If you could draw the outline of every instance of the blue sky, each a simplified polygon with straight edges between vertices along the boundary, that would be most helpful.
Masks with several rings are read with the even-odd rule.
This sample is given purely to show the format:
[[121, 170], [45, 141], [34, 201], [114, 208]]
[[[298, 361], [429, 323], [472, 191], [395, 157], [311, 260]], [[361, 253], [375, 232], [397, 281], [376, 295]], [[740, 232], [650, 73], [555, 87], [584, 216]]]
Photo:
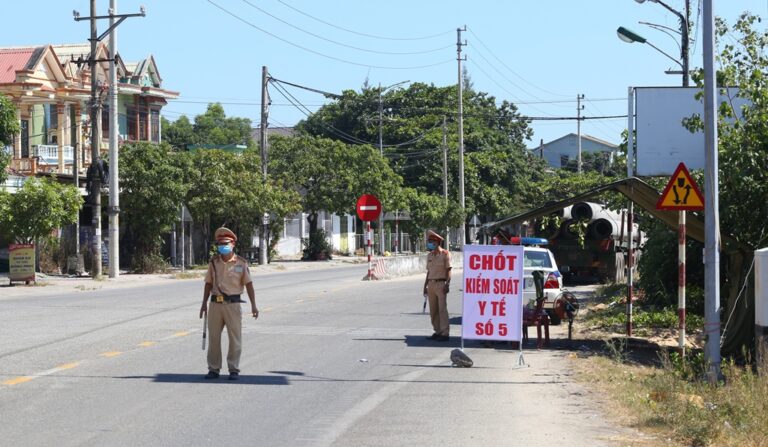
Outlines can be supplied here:
[[[164, 108], [164, 115], [171, 121], [186, 113], [191, 118], [205, 111], [207, 102], [222, 102], [228, 115], [246, 117], [259, 123], [261, 66], [266, 65], [275, 78], [331, 92], [360, 88], [367, 78], [370, 84], [386, 86], [406, 80], [448, 85], [457, 82], [456, 28], [466, 26], [466, 66], [476, 89], [517, 104], [524, 115], [540, 117], [575, 117], [577, 94], [585, 94], [584, 116], [624, 115], [627, 111], [627, 86], [680, 86], [680, 75], [667, 75], [663, 71], [680, 67], [647, 45], [622, 43], [616, 36], [616, 28], [621, 25], [631, 28], [668, 53], [679, 56], [678, 40], [637, 22], [643, 21], [678, 29], [677, 18], [658, 4], [631, 0], [443, 1], [390, 0], [386, 2], [355, 0], [321, 1], [295, 0], [117, 0], [118, 13], [138, 12], [140, 4], [146, 5], [147, 17], [127, 19], [118, 29], [118, 52], [129, 62], [154, 54], [165, 88], [181, 92], [181, 97]], [[88, 16], [89, 0], [30, 0], [3, 2], [0, 46], [13, 46], [85, 42], [88, 36], [88, 23], [72, 20], [73, 8]], [[714, 0], [715, 14], [733, 23], [741, 12], [748, 11], [768, 18], [768, 0]], [[583, 121], [582, 133], [618, 144], [626, 118]], [[576, 121], [534, 121], [534, 135], [529, 148], [576, 131]], [[292, 126], [305, 115], [272, 88], [271, 126]], [[692, 68], [702, 66], [699, 19], [700, 0], [690, 0], [696, 38], [690, 58]], [[290, 92], [312, 112], [326, 100], [317, 94], [291, 88]], [[97, 0], [97, 12], [105, 15], [110, 0]], [[673, 9], [684, 10], [684, 0], [665, 0]], [[107, 28], [107, 21], [99, 21], [100, 32]]]

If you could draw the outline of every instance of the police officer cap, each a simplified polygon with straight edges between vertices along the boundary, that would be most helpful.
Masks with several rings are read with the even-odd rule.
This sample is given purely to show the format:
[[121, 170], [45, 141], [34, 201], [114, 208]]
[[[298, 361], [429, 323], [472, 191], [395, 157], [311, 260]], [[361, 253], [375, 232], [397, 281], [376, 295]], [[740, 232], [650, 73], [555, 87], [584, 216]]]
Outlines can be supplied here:
[[428, 230], [427, 235], [427, 240], [434, 240], [439, 242], [443, 242], [444, 238], [435, 232], [431, 230]]
[[234, 232], [229, 229], [225, 227], [219, 227], [215, 232], [214, 237], [217, 241], [222, 240], [228, 239], [234, 242], [237, 242], [237, 237]]

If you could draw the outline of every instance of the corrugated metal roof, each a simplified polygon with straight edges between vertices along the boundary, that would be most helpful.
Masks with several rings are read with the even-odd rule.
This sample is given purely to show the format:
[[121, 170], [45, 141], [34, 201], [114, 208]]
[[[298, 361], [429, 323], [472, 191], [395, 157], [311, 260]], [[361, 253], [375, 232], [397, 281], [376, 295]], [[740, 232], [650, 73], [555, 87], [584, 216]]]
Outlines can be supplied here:
[[34, 47], [29, 47], [27, 48], [0, 48], [0, 83], [7, 83], [14, 82], [16, 78], [16, 71], [25, 69], [30, 60], [38, 48]]

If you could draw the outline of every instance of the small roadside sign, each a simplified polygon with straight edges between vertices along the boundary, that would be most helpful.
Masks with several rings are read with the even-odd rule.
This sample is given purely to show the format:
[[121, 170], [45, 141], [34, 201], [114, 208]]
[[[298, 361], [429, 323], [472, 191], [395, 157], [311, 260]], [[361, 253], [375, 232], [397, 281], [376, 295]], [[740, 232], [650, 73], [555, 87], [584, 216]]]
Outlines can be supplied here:
[[11, 282], [20, 281], [35, 281], [35, 248], [34, 244], [11, 244], [9, 247], [9, 268], [10, 266], [9, 276]]
[[657, 203], [656, 208], [660, 210], [683, 211], [695, 211], [704, 209], [704, 198], [695, 182], [690, 175], [684, 163], [680, 163], [670, 179]]
[[357, 214], [361, 220], [370, 222], [376, 220], [381, 212], [382, 209], [380, 201], [373, 194], [364, 194], [358, 198], [356, 206]]

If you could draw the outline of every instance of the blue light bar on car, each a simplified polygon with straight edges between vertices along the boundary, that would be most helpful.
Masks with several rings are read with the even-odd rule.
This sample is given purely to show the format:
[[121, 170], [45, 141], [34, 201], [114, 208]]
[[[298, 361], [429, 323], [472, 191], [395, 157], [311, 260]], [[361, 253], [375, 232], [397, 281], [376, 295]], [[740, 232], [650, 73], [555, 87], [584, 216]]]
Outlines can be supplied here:
[[509, 239], [511, 244], [516, 245], [547, 245], [549, 240], [545, 238], [525, 237], [511, 237]]

